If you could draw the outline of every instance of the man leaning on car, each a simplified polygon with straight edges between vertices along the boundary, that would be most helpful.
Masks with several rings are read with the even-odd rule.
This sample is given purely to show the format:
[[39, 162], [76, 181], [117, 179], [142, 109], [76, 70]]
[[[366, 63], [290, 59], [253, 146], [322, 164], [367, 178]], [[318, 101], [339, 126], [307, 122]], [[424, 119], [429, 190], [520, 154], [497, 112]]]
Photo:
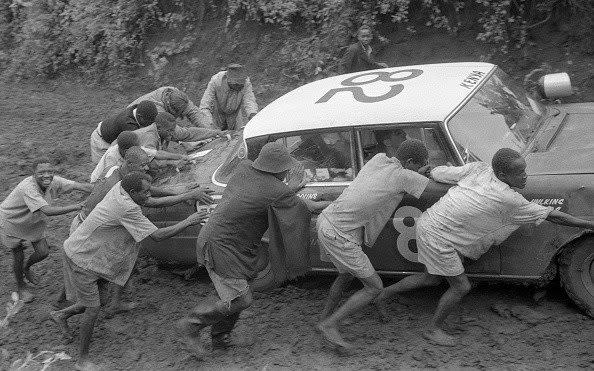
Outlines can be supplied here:
[[417, 243], [419, 262], [425, 264], [426, 272], [409, 276], [386, 288], [378, 299], [381, 307], [387, 298], [395, 294], [423, 287], [439, 285], [443, 279], [447, 280], [449, 288], [441, 297], [429, 328], [423, 335], [430, 342], [445, 346], [455, 346], [455, 338], [444, 331], [445, 321], [448, 316], [470, 290], [471, 286], [462, 264], [463, 257], [478, 259], [492, 246], [502, 243], [509, 235], [523, 224], [539, 224], [546, 220], [561, 225], [593, 229], [594, 222], [577, 218], [560, 211], [528, 201], [512, 188], [522, 189], [527, 185], [526, 160], [517, 151], [503, 147], [494, 154], [491, 166], [483, 162], [474, 162], [461, 166], [439, 166], [431, 171], [431, 177], [436, 181], [456, 184], [447, 194], [421, 215], [417, 222]]

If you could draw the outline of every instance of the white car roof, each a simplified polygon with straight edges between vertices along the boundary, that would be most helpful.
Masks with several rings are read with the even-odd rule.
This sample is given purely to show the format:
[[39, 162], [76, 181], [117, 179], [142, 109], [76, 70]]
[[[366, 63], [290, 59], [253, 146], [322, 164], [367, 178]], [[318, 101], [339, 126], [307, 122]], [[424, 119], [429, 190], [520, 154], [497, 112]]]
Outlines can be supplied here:
[[488, 63], [472, 62], [470, 63], [449, 63], [394, 67], [335, 76], [306, 84], [280, 97], [265, 107], [249, 121], [244, 130], [244, 138], [249, 138], [278, 133], [301, 131], [323, 128], [361, 126], [396, 123], [441, 122], [464, 101], [496, 66]]

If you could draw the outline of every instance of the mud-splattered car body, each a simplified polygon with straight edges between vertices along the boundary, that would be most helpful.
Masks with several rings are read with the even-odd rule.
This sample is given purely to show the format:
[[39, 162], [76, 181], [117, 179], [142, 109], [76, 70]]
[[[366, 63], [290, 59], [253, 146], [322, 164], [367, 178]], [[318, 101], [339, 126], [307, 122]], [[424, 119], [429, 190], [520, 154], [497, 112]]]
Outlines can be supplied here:
[[[585, 218], [594, 219], [594, 103], [544, 105], [529, 95], [496, 66], [486, 63], [451, 63], [390, 68], [332, 77], [305, 85], [279, 98], [266, 107], [249, 122], [243, 133], [243, 141], [238, 137], [226, 145], [225, 159], [216, 158], [221, 165], [214, 171], [211, 154], [193, 170], [194, 179], [201, 180], [220, 192], [236, 162], [245, 157], [254, 159], [262, 145], [270, 141], [282, 141], [305, 167], [309, 182], [299, 195], [311, 199], [335, 199], [377, 149], [373, 129], [401, 130], [407, 137], [423, 140], [429, 149], [431, 165], [460, 165], [472, 161], [490, 162], [495, 151], [502, 147], [511, 147], [522, 153], [527, 163], [528, 180], [526, 188], [520, 191], [527, 199]], [[506, 279], [536, 281], [557, 273], [557, 256], [563, 250], [586, 244], [592, 255], [586, 255], [574, 276], [583, 281], [583, 295], [594, 304], [594, 248], [591, 232], [544, 222], [538, 226], [532, 225], [520, 227], [500, 245], [494, 246], [480, 259], [469, 264], [466, 269], [471, 277], [487, 279]], [[415, 240], [415, 218], [439, 199], [435, 194], [419, 199], [405, 197], [373, 246], [364, 249], [377, 271], [389, 275], [404, 275], [424, 270], [417, 260]], [[319, 260], [315, 233], [312, 233], [311, 271], [332, 271], [334, 267]], [[175, 247], [175, 256], [159, 257], [177, 260], [193, 259], [192, 253], [183, 254]], [[168, 222], [184, 217], [165, 214]], [[186, 233], [195, 237], [196, 229]], [[156, 247], [148, 250], [153, 255]]]

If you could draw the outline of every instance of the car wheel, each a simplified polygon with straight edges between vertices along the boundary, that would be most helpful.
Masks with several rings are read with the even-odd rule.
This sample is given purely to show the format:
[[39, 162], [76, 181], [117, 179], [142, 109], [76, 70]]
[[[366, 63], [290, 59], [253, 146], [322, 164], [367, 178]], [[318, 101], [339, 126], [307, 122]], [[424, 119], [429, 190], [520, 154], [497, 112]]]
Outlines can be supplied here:
[[561, 283], [568, 295], [576, 305], [591, 317], [594, 317], [594, 238], [589, 238], [580, 241], [569, 247], [563, 250], [559, 257], [559, 268]]

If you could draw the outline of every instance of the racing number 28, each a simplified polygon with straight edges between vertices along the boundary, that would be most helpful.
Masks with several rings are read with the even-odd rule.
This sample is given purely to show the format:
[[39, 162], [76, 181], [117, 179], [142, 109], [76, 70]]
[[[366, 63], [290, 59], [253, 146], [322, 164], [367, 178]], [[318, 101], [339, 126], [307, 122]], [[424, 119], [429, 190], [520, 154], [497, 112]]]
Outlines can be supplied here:
[[[332, 89], [326, 92], [316, 103], [323, 103], [327, 102], [336, 94], [340, 92], [350, 92], [357, 101], [364, 103], [374, 103], [392, 98], [404, 90], [404, 85], [400, 84], [394, 84], [390, 85], [390, 90], [385, 94], [378, 96], [367, 96], [361, 86], [379, 81], [391, 83], [412, 79], [420, 75], [424, 72], [419, 69], [405, 69], [391, 72], [385, 71], [377, 71], [360, 74], [346, 79], [341, 82], [342, 87]], [[374, 76], [372, 79], [358, 82], [357, 80], [367, 76]], [[397, 76], [404, 74], [404, 76]]]

